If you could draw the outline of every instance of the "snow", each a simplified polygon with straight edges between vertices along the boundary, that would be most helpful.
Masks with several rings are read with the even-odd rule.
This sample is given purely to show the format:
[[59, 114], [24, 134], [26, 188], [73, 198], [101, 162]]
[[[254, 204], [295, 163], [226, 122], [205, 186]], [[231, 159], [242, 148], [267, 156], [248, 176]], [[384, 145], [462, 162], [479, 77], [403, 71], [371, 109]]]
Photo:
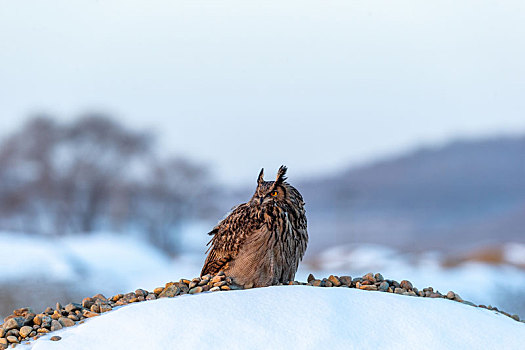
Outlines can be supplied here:
[[378, 292], [371, 292], [345, 288], [320, 288], [304, 286], [282, 286], [240, 291], [208, 293], [151, 301], [129, 305], [90, 320], [83, 324], [53, 333], [63, 338], [57, 342], [50, 341], [48, 335], [24, 347], [35, 350], [60, 349], [121, 349], [132, 348], [155, 349], [224, 347], [231, 349], [304, 348], [346, 348], [353, 349], [394, 347], [436, 349], [488, 349], [493, 348], [522, 349], [525, 342], [525, 324], [518, 322], [489, 310], [476, 308], [448, 300], [410, 297]]
[[504, 252], [504, 256], [505, 260], [512, 264], [518, 265], [525, 266], [525, 244], [511, 243], [510, 243], [506, 245]]
[[[16, 280], [23, 280], [36, 277], [56, 281], [76, 281], [81, 279], [83, 284], [96, 287], [100, 293], [115, 294], [121, 292], [127, 292], [140, 288], [151, 290], [166, 283], [176, 276], [196, 276], [200, 271], [198, 266], [204, 259], [204, 255], [191, 253], [179, 256], [175, 259], [170, 258], [146, 242], [134, 236], [102, 232], [85, 235], [77, 235], [61, 237], [48, 237], [9, 233], [2, 232], [0, 236], [0, 248], [2, 260], [2, 268], [0, 272], [0, 284]], [[23, 251], [23, 260], [20, 256]]]

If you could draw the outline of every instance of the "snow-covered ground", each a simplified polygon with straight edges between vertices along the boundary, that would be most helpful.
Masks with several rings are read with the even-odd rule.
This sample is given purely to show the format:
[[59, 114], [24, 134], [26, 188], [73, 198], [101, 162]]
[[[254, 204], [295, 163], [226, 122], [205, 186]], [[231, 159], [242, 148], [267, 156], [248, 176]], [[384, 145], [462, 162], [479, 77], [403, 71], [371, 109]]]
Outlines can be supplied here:
[[370, 292], [345, 288], [319, 288], [304, 286], [282, 286], [248, 290], [188, 295], [171, 299], [163, 299], [130, 305], [89, 320], [84, 324], [52, 333], [61, 336], [62, 340], [56, 342], [50, 341], [48, 335], [27, 346], [35, 350], [58, 349], [158, 349], [191, 348], [201, 349], [215, 347], [234, 349], [310, 349], [319, 348], [342, 349], [396, 348], [415, 349], [522, 349], [525, 342], [525, 324], [518, 322], [489, 310], [476, 308], [448, 300], [410, 297], [378, 292]]

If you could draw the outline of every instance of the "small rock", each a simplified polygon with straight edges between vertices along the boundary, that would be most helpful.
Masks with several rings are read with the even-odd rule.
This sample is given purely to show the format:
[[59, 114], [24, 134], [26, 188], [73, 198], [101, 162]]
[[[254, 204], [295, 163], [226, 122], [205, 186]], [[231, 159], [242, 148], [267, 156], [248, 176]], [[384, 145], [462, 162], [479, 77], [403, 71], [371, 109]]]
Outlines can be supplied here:
[[402, 282], [401, 280], [400, 287], [406, 289], [408, 292], [408, 290], [412, 290], [413, 288], [413, 286], [411, 282], [407, 280], [403, 280]]
[[520, 321], [520, 317], [516, 314], [512, 315], [511, 314], [511, 318], [512, 318], [517, 321]]
[[0, 337], [0, 346], [7, 346], [8, 342], [6, 338]]
[[71, 314], [73, 315], [68, 315], [67, 318], [68, 318], [75, 322], [79, 321], [80, 319], [77, 315]]
[[384, 280], [383, 276], [379, 273], [376, 273], [374, 276], [375, 280], [378, 282], [383, 282]]
[[62, 305], [58, 302], [56, 304], [55, 310], [60, 311], [62, 309]]
[[43, 334], [51, 332], [50, 331], [50, 330], [46, 328], [39, 328], [38, 330], [37, 328], [37, 333]]
[[92, 299], [97, 299], [102, 301], [107, 302], [108, 300], [105, 296], [101, 294], [98, 294], [94, 296], [93, 295]]
[[220, 287], [214, 287], [210, 289], [210, 293], [211, 292], [219, 291], [220, 289]]
[[330, 275], [328, 279], [333, 285], [333, 286], [338, 287], [342, 284], [341, 283], [339, 279], [335, 276], [334, 275]]
[[100, 304], [96, 303], [92, 305], [90, 309], [91, 311], [96, 313], [100, 313]]
[[323, 283], [325, 287], [332, 287], [333, 285], [331, 281], [325, 278], [325, 279], [322, 280]]
[[159, 298], [170, 297], [170, 298], [175, 296], [180, 292], [180, 288], [178, 286], [178, 282], [177, 284], [173, 283], [174, 284], [169, 284], [158, 296]]
[[148, 300], [156, 300], [157, 298], [155, 293], [151, 293], [147, 295], [145, 299]]
[[148, 295], [148, 292], [142, 289], [137, 289], [135, 292], [136, 295], [139, 296], [144, 296], [144, 297]]
[[18, 338], [14, 336], [9, 336], [7, 337], [6, 338], [9, 343], [19, 343]]
[[103, 304], [99, 306], [100, 312], [101, 313], [107, 312], [112, 310], [111, 306], [107, 304]]
[[75, 325], [75, 323], [74, 321], [70, 319], [65, 317], [61, 317], [58, 321], [63, 327], [70, 327]]
[[51, 325], [51, 331], [55, 331], [59, 330], [63, 328], [59, 321], [55, 320], [52, 320]]
[[83, 315], [84, 317], [89, 318], [99, 316], [99, 315], [100, 314], [96, 313], [86, 310], [84, 310]]
[[310, 273], [307, 279], [307, 281], [308, 283], [314, 281], [315, 279], [314, 275]]
[[446, 295], [447, 298], [451, 300], [455, 299], [455, 293], [453, 291], [449, 291]]
[[389, 286], [388, 282], [384, 281], [382, 281], [379, 286], [378, 289], [378, 290], [383, 292], [387, 292], [389, 288]]
[[214, 277], [209, 281], [209, 283], [214, 284], [222, 281], [225, 277], [224, 276], [220, 276], [218, 275]]
[[164, 288], [162, 287], [159, 287], [155, 288], [153, 292], [158, 295], [159, 294], [163, 292]]
[[6, 338], [8, 336], [14, 336], [18, 338], [20, 334], [18, 329], [11, 329], [13, 330], [9, 330], [6, 334]]
[[397, 294], [402, 294], [406, 292], [407, 291], [403, 288], [400, 288], [398, 287], [394, 289], [394, 293]]
[[197, 287], [195, 287], [189, 290], [189, 294], [193, 294], [200, 293], [203, 291], [203, 288], [199, 286]]
[[311, 282], [313, 286], [319, 287], [320, 285], [321, 287], [321, 283], [322, 281], [317, 279]]
[[454, 293], [455, 295], [455, 299], [453, 299], [459, 302], [462, 302], [463, 300], [460, 296], [459, 294], [455, 293]]
[[115, 302], [122, 298], [123, 296], [123, 294], [116, 294], [118, 295], [114, 295], [111, 299], [111, 301]]
[[49, 339], [52, 341], [58, 341], [62, 339], [60, 336], [53, 336]]
[[376, 281], [373, 274], [371, 273], [367, 273], [367, 274], [363, 276], [363, 280], [369, 281], [369, 282], [373, 283], [377, 282]]
[[340, 282], [345, 285], [349, 287], [351, 287], [352, 283], [352, 279], [351, 276], [342, 276], [340, 277], [339, 278]]
[[230, 286], [226, 285], [222, 286], [219, 288], [222, 290], [231, 290]]
[[29, 326], [22, 326], [20, 330], [20, 335], [22, 338], [26, 338], [33, 330], [33, 328]]
[[82, 306], [87, 309], [90, 309], [91, 307], [94, 303], [94, 302], [91, 297], [90, 299], [88, 296], [88, 298], [84, 298], [82, 301]]
[[45, 313], [49, 315], [53, 314], [54, 310], [50, 307], [47, 307], [44, 312]]
[[6, 331], [5, 330], [3, 327], [0, 327], [0, 338], [4, 337]]
[[9, 319], [1, 326], [6, 330], [4, 331], [8, 331], [12, 329], [18, 329], [23, 326], [25, 321], [23, 317], [14, 317]]

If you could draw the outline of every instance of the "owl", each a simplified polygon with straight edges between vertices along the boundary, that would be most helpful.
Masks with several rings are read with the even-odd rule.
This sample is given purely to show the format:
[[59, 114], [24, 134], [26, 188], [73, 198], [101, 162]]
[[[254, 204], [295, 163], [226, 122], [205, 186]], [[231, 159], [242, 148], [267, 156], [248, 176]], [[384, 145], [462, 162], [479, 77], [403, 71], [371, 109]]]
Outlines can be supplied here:
[[201, 272], [201, 276], [208, 274], [214, 275], [222, 271], [233, 279], [235, 283], [245, 286], [263, 287], [293, 281], [298, 265], [306, 250], [308, 239], [306, 218], [303, 198], [296, 188], [287, 183], [285, 175], [288, 169], [284, 166], [280, 166], [275, 181], [264, 181], [264, 168], [259, 173], [256, 190], [250, 201], [237, 206], [208, 233], [213, 236], [209, 243], [208, 255]]

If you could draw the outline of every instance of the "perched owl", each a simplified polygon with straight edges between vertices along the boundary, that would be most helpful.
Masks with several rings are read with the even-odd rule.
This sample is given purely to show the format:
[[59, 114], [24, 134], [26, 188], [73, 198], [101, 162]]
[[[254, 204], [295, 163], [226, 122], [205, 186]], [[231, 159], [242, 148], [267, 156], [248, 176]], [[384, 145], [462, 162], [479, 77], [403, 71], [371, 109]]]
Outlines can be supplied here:
[[285, 181], [287, 168], [281, 165], [275, 181], [263, 181], [264, 169], [259, 174], [255, 193], [249, 202], [234, 207], [229, 215], [217, 224], [209, 234], [214, 236], [209, 242], [208, 255], [202, 270], [201, 276], [208, 274], [214, 275], [221, 271], [233, 278], [236, 283], [240, 285], [260, 287], [293, 281], [299, 263], [305, 252], [308, 240], [307, 227], [303, 198], [295, 188]]

